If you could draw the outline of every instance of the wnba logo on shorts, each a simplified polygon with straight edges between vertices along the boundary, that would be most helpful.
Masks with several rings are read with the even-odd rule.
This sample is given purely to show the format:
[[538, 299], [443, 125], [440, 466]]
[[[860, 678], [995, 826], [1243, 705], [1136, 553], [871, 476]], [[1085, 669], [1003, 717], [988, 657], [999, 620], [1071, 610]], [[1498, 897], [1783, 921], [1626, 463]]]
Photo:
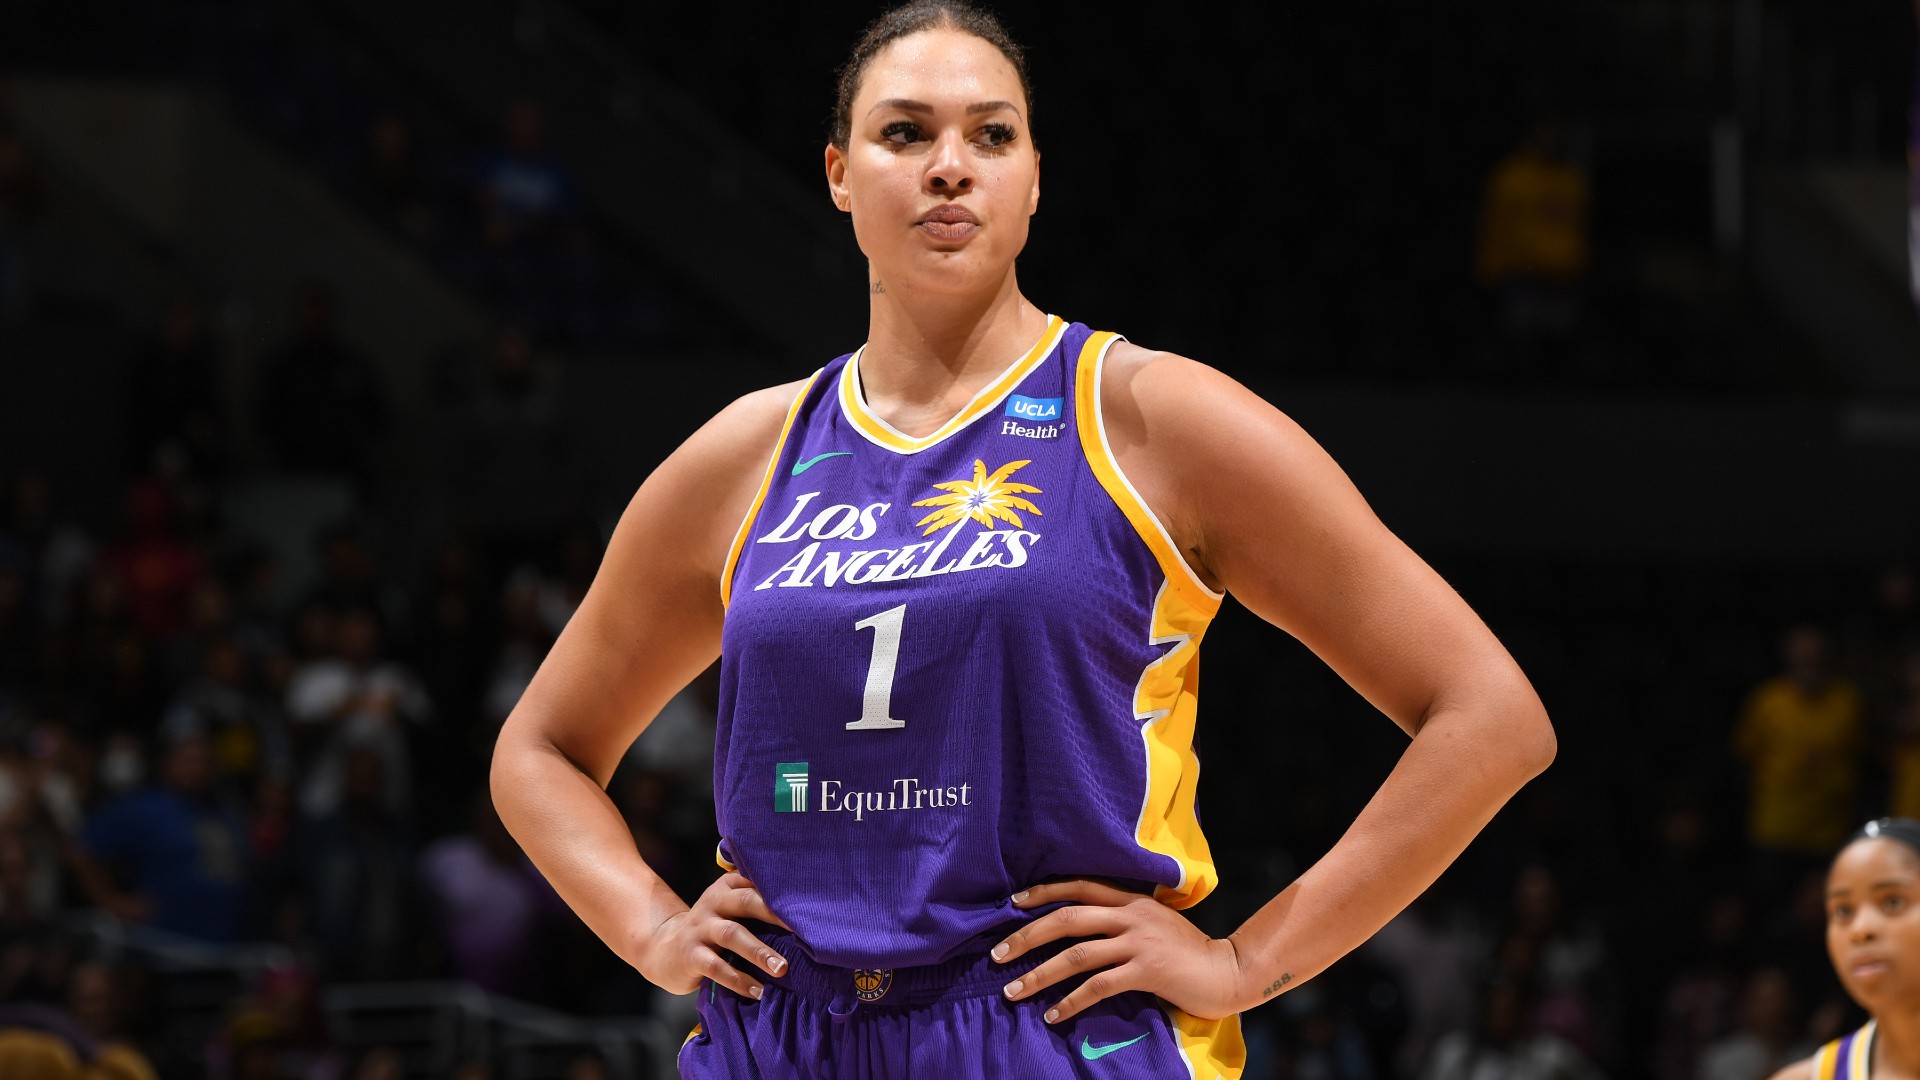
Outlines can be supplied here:
[[776, 766], [775, 812], [804, 812], [808, 811], [807, 798], [809, 778], [809, 763], [781, 763]]
[[1006, 407], [1005, 415], [1033, 422], [1039, 422], [1057, 420], [1062, 416], [1064, 398], [1032, 398], [1013, 394]]

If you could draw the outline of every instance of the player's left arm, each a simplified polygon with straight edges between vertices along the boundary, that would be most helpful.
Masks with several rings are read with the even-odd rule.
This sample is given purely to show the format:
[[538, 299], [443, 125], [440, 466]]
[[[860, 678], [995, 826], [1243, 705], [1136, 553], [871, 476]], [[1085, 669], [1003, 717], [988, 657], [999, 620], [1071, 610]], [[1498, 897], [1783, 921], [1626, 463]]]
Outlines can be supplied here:
[[1196, 1016], [1217, 1017], [1248, 1008], [1305, 982], [1375, 933], [1429, 886], [1515, 792], [1553, 760], [1556, 739], [1539, 698], [1504, 647], [1454, 590], [1380, 522], [1343, 471], [1297, 424], [1233, 380], [1192, 360], [1118, 345], [1102, 387], [1108, 437], [1125, 470], [1198, 572], [1235, 594], [1250, 610], [1296, 637], [1413, 739], [1351, 828], [1329, 852], [1226, 939], [1208, 939], [1177, 913], [1145, 897], [1082, 879], [1035, 885], [1016, 903], [1023, 907], [1073, 901], [1010, 936], [1003, 960], [1058, 938], [1089, 938], [1023, 977], [1009, 995], [1020, 999], [1080, 971], [1096, 973], [1048, 1014], [1055, 1021], [1125, 989], [1148, 989]]

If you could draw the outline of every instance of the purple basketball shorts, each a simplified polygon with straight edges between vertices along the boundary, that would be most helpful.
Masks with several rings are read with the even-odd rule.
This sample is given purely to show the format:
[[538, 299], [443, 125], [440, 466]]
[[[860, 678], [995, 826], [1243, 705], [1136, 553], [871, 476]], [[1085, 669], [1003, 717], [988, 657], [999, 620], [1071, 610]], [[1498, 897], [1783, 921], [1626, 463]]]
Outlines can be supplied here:
[[813, 963], [793, 936], [773, 929], [759, 935], [790, 963], [779, 979], [754, 972], [766, 989], [763, 1000], [752, 1001], [708, 981], [697, 994], [700, 1022], [679, 1051], [679, 1069], [688, 1080], [951, 1080], [1155, 1078], [1170, 1080], [1238, 1080], [1246, 1057], [1237, 1017], [1209, 1021], [1193, 1017], [1145, 992], [1127, 992], [1102, 1001], [1058, 1024], [1046, 1024], [1043, 1014], [1081, 980], [1070, 980], [1017, 1003], [1005, 999], [1001, 989], [1063, 947], [1059, 944], [999, 965], [984, 954], [961, 956], [936, 965], [888, 970], [858, 970]]

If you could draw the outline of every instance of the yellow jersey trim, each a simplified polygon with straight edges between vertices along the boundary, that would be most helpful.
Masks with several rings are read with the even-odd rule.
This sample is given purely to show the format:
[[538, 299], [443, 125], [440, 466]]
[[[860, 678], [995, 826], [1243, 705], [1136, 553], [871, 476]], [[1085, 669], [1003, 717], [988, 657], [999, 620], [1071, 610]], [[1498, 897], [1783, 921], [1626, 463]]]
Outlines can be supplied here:
[[1169, 580], [1177, 581], [1196, 606], [1217, 609], [1224, 594], [1208, 587], [1182, 556], [1166, 528], [1122, 472], [1105, 433], [1100, 389], [1105, 359], [1112, 346], [1123, 338], [1108, 331], [1091, 335], [1081, 349], [1076, 376], [1076, 419], [1081, 446], [1092, 469], [1154, 554]]
[[1107, 440], [1101, 415], [1100, 386], [1104, 357], [1119, 336], [1102, 332], [1091, 336], [1081, 351], [1076, 372], [1076, 422], [1083, 453], [1095, 475], [1154, 556], [1164, 576], [1150, 615], [1149, 642], [1172, 647], [1143, 669], [1132, 698], [1135, 717], [1139, 721], [1148, 777], [1134, 838], [1143, 849], [1172, 858], [1181, 872], [1177, 886], [1156, 888], [1156, 899], [1182, 909], [1199, 902], [1215, 888], [1219, 878], [1197, 816], [1196, 801], [1199, 761], [1192, 747], [1197, 715], [1198, 645], [1224, 596], [1206, 587], [1180, 556], [1167, 531], [1121, 471]]
[[1047, 326], [1039, 340], [1027, 353], [981, 390], [956, 414], [935, 431], [924, 437], [908, 436], [876, 415], [865, 402], [858, 375], [858, 368], [865, 346], [858, 350], [842, 369], [838, 390], [843, 413], [857, 432], [875, 444], [897, 453], [914, 454], [946, 439], [998, 405], [1052, 352], [1067, 327], [1063, 319], [1049, 315]]
[[821, 371], [817, 370], [807, 380], [790, 405], [761, 483], [737, 531], [729, 550], [720, 580], [720, 591], [723, 609], [729, 606], [732, 578], [752, 524], [762, 506], [778, 466], [785, 444], [801, 407]]
[[1245, 1069], [1247, 1054], [1238, 1014], [1215, 1020], [1201, 1019], [1163, 1002], [1162, 1006], [1179, 1042], [1179, 1052], [1193, 1080], [1240, 1080]]
[[1813, 1067], [1813, 1073], [1815, 1080], [1834, 1080], [1838, 1060], [1837, 1041], [1825, 1045], [1818, 1051], [1815, 1057]]

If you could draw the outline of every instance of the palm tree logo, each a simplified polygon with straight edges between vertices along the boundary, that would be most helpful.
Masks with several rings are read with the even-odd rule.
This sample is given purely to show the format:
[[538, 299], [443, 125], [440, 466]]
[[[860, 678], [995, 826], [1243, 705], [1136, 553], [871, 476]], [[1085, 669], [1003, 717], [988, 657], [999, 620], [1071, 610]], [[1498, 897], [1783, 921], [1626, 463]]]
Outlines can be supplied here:
[[1030, 460], [1012, 461], [989, 474], [983, 461], [975, 460], [973, 480], [959, 480], [933, 484], [934, 488], [949, 493], [913, 502], [912, 506], [937, 508], [914, 524], [925, 527], [923, 537], [970, 518], [993, 530], [997, 521], [1006, 521], [1018, 529], [1026, 526], [1016, 510], [1041, 515], [1040, 508], [1021, 496], [1041, 493], [1041, 489], [1024, 483], [1010, 482], [1009, 477], [1016, 471], [1029, 464]]

